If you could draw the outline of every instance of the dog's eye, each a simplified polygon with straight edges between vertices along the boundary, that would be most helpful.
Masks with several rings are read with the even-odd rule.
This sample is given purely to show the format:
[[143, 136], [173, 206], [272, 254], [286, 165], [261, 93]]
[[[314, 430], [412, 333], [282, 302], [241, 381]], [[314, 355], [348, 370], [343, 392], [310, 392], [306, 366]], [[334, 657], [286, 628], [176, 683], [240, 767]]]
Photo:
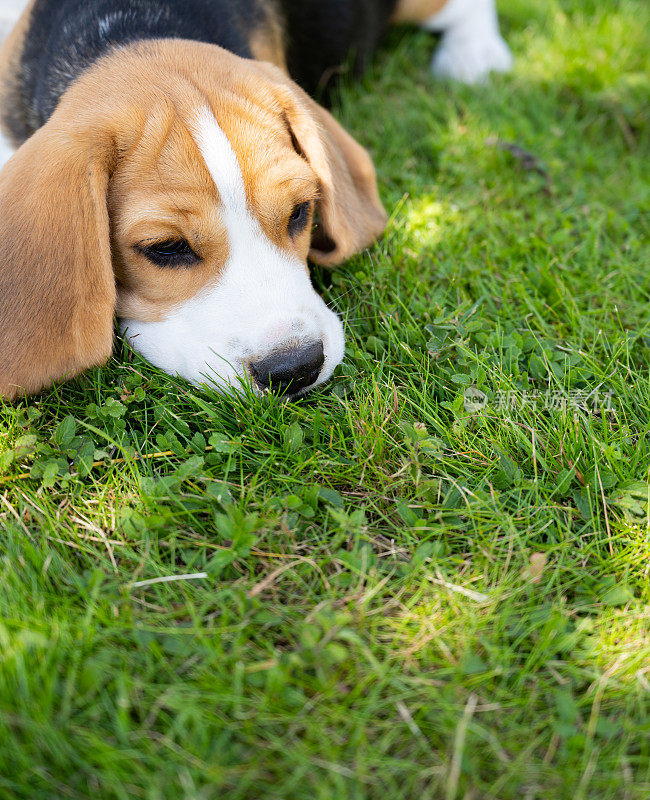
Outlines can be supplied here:
[[160, 267], [171, 267], [190, 266], [200, 260], [198, 255], [193, 251], [188, 242], [184, 239], [169, 239], [164, 241], [144, 246], [138, 246], [138, 248], [151, 262]]
[[310, 202], [305, 202], [295, 206], [289, 220], [288, 231], [290, 236], [296, 236], [304, 230], [308, 221], [310, 206]]

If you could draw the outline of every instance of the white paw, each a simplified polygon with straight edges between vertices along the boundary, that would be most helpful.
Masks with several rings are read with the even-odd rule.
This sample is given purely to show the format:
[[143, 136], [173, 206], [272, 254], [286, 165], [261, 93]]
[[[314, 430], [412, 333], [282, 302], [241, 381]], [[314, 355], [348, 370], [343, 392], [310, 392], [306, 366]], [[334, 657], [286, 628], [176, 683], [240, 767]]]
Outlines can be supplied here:
[[508, 72], [513, 65], [513, 57], [506, 43], [497, 31], [481, 36], [462, 36], [451, 31], [444, 35], [432, 61], [432, 72], [439, 77], [457, 80], [471, 85], [485, 81], [491, 72]]

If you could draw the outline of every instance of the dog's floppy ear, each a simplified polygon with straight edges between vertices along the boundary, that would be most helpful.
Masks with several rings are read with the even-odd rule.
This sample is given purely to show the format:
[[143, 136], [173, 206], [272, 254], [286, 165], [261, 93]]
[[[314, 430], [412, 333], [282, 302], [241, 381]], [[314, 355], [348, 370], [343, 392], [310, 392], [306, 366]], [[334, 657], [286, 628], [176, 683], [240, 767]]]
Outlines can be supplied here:
[[56, 380], [68, 378], [105, 361], [111, 353], [116, 290], [111, 261], [107, 188], [116, 149], [105, 130], [75, 131], [73, 124], [63, 124], [56, 113], [52, 120], [26, 141], [0, 173], [0, 395], [12, 399], [25, 393], [34, 393]]
[[259, 64], [278, 86], [278, 93], [296, 148], [307, 160], [319, 179], [321, 194], [318, 206], [318, 225], [313, 233], [310, 257], [315, 262], [328, 266], [335, 266], [367, 247], [381, 236], [386, 226], [387, 216], [379, 197], [375, 169], [368, 152], [351, 137], [331, 114], [319, 105], [278, 69], [270, 65]]

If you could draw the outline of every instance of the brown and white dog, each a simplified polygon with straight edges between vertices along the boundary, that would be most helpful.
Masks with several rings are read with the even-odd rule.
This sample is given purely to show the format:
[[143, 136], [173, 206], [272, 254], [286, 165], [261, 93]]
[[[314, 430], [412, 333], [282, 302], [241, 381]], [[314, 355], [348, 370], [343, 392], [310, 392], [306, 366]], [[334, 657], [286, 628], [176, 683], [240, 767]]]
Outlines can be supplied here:
[[493, 0], [328, 0], [31, 0], [0, 52], [0, 120], [7, 142], [0, 179], [0, 395], [11, 400], [104, 362], [112, 352], [114, 316], [135, 350], [163, 369], [193, 382], [229, 387], [248, 379], [256, 390], [298, 395], [327, 380], [345, 353], [342, 324], [311, 286], [307, 260], [334, 267], [381, 236], [386, 221], [370, 156], [310, 95], [323, 76], [355, 52], [358, 65], [366, 59], [391, 21], [411, 21], [444, 33], [432, 65], [437, 73], [472, 82], [510, 65], [510, 54], [499, 33]]

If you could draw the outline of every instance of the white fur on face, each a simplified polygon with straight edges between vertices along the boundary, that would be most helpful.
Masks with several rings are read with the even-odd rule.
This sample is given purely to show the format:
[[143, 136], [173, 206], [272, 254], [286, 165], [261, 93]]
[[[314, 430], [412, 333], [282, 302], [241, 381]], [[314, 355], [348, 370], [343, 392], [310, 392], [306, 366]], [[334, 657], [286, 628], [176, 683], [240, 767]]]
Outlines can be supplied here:
[[314, 290], [304, 265], [298, 258], [280, 250], [269, 240], [248, 207], [242, 173], [232, 145], [207, 107], [199, 113], [191, 126], [191, 131], [220, 194], [221, 204], [220, 210], [228, 232], [229, 255], [224, 270], [213, 286], [206, 287], [195, 297], [179, 306], [158, 322], [123, 320], [121, 325], [133, 347], [155, 365], [172, 374], [177, 374], [196, 384], [211, 383], [220, 386], [236, 385], [246, 373], [245, 363], [259, 361], [276, 351], [303, 346], [318, 341], [323, 343], [325, 362], [314, 386], [327, 381], [343, 357], [345, 348], [342, 323]]
[[513, 60], [509, 49], [500, 33], [495, 0], [448, 0], [443, 8], [424, 23], [423, 27], [428, 30], [443, 32], [442, 40], [433, 58], [432, 69], [436, 75], [461, 81], [470, 84], [485, 80], [491, 71], [506, 72], [511, 68]]

